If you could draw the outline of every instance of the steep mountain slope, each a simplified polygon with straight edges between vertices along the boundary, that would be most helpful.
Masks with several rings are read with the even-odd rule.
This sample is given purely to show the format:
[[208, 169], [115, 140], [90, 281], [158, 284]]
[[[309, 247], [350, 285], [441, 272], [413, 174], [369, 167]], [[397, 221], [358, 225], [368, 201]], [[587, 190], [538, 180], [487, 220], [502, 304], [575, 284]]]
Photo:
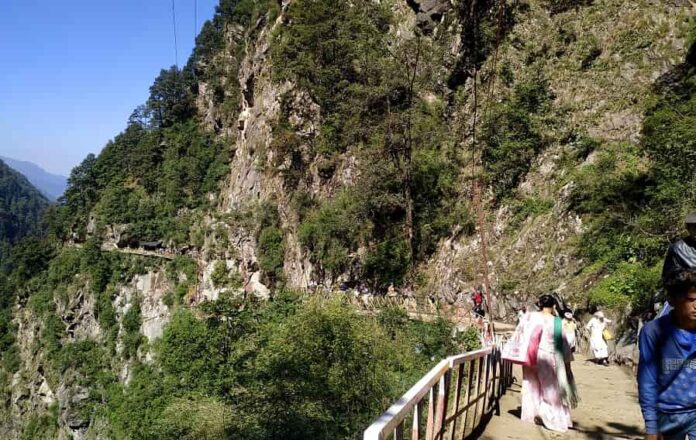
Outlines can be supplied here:
[[44, 170], [40, 167], [30, 162], [17, 160], [10, 158], [0, 156], [0, 160], [2, 160], [9, 166], [22, 174], [38, 189], [48, 198], [52, 201], [56, 201], [64, 192], [67, 187], [67, 178], [63, 176], [52, 174]]
[[9, 167], [4, 162], [0, 161], [0, 243], [12, 243], [33, 231], [38, 225], [42, 214], [48, 205], [47, 199], [37, 191], [23, 175]]
[[[0, 436], [34, 438], [351, 438], [436, 357], [463, 347], [467, 341], [451, 341], [447, 322], [409, 323], [402, 310], [386, 309], [376, 318], [361, 316], [344, 303], [301, 300], [292, 292], [318, 284], [333, 290], [342, 284], [379, 294], [392, 284], [404, 295], [463, 306], [468, 288], [481, 283], [484, 264], [492, 274], [496, 314], [505, 315], [523, 298], [554, 288], [576, 303], [640, 308], [658, 284], [656, 268], [666, 244], [678, 234], [679, 215], [694, 207], [690, 162], [693, 152], [694, 87], [693, 6], [686, 2], [601, 0], [449, 1], [221, 0], [215, 18], [203, 27], [188, 66], [163, 70], [150, 89], [150, 97], [98, 157], [90, 156], [71, 173], [64, 203], [46, 215], [47, 237], [17, 246], [0, 279], [4, 333], [0, 374]], [[475, 181], [483, 182], [482, 202], [491, 261], [482, 261], [473, 197]]]
[[[531, 2], [501, 48], [497, 62], [500, 95], [490, 107], [491, 116], [482, 116], [483, 167], [488, 167], [494, 198], [490, 200], [489, 236], [492, 241], [488, 265], [492, 272], [502, 314], [529, 297], [555, 289], [577, 306], [586, 307], [589, 298], [599, 305], [623, 307], [635, 300], [642, 305], [658, 290], [660, 261], [670, 241], [681, 234], [682, 217], [695, 206], [691, 198], [678, 194], [691, 173], [687, 167], [670, 163], [670, 179], [656, 174], [666, 163], [664, 153], [688, 156], [691, 148], [681, 125], [692, 119], [693, 109], [682, 108], [682, 116], [668, 115], [660, 121], [653, 118], [675, 102], [690, 100], [689, 71], [693, 71], [693, 58], [685, 57], [685, 50], [693, 46], [693, 5], [676, 2], [639, 2], [603, 1], [586, 4], [569, 2]], [[432, 261], [432, 279], [453, 301], [464, 279], [473, 281], [480, 277], [481, 260], [477, 241], [452, 237]], [[530, 91], [534, 100], [545, 96], [537, 112], [527, 112], [527, 119], [515, 116], [515, 108], [528, 107]], [[665, 146], [655, 148], [670, 137], [661, 138], [651, 127], [659, 121], [662, 134], [676, 133]], [[544, 95], [533, 91], [540, 80], [550, 93]], [[499, 178], [512, 173], [518, 177], [513, 183]], [[526, 133], [514, 125], [522, 123], [531, 129]]]

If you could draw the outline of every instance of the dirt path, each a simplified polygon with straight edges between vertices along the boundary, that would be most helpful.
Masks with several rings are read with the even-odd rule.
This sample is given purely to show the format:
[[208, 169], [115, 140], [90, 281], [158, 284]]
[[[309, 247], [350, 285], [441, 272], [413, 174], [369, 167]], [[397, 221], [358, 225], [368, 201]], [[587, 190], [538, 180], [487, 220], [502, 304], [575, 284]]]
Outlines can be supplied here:
[[519, 418], [521, 379], [521, 368], [516, 369], [515, 374], [517, 381], [501, 401], [501, 415], [493, 417], [484, 432], [479, 438], [485, 440], [582, 439], [602, 440], [615, 439], [643, 439], [643, 422], [637, 399], [637, 389], [634, 378], [625, 370], [617, 366], [604, 367], [596, 365], [583, 357], [577, 356], [573, 366], [581, 398], [580, 404], [572, 413], [574, 428], [565, 434], [558, 434], [538, 426], [522, 422]]

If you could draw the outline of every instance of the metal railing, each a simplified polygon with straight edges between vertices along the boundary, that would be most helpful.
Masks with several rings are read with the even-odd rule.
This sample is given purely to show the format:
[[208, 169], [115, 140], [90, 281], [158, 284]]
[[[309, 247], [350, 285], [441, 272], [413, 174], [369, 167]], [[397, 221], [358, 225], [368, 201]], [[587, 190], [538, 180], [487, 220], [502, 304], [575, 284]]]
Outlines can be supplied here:
[[[495, 345], [486, 348], [443, 359], [374, 422], [364, 433], [364, 440], [384, 440], [391, 436], [396, 440], [445, 440], [463, 439], [481, 427], [485, 418], [489, 417], [497, 406], [498, 400], [512, 383], [512, 364], [501, 359], [499, 350]], [[409, 432], [405, 431], [408, 425], [412, 426]]]

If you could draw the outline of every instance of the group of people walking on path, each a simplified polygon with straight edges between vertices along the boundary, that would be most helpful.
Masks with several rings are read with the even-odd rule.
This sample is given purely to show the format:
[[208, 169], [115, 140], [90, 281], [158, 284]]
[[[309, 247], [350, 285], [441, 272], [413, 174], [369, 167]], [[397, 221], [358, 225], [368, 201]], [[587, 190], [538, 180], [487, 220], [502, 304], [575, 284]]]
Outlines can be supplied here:
[[[655, 319], [644, 325], [639, 335], [640, 358], [637, 378], [640, 404], [644, 419], [647, 440], [696, 440], [696, 211], [685, 218], [689, 236], [672, 244], [667, 253], [662, 275], [662, 283], [665, 289], [669, 306]], [[542, 295], [537, 302], [538, 311], [522, 313], [518, 316], [518, 325], [512, 337], [503, 348], [503, 358], [522, 365], [523, 374], [521, 420], [533, 423], [540, 423], [550, 430], [564, 432], [572, 427], [570, 410], [576, 406], [579, 400], [571, 366], [577, 341], [577, 326], [570, 311], [561, 311], [557, 300], [551, 295]], [[614, 338], [608, 328], [609, 321], [600, 310], [594, 314], [585, 327], [589, 334], [590, 352], [598, 364], [608, 365], [608, 340]]]

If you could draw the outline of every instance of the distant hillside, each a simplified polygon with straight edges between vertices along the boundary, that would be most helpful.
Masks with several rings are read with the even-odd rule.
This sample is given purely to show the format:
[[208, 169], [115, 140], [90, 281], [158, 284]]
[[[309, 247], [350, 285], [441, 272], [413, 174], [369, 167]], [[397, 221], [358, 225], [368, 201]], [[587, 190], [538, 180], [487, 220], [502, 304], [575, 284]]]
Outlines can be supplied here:
[[14, 241], [29, 233], [38, 223], [43, 212], [50, 202], [21, 174], [0, 161], [0, 243]]
[[64, 176], [52, 174], [33, 163], [0, 156], [0, 160], [4, 161], [8, 165], [15, 170], [21, 173], [38, 189], [49, 199], [53, 201], [57, 200], [64, 192], [67, 186], [67, 178]]

